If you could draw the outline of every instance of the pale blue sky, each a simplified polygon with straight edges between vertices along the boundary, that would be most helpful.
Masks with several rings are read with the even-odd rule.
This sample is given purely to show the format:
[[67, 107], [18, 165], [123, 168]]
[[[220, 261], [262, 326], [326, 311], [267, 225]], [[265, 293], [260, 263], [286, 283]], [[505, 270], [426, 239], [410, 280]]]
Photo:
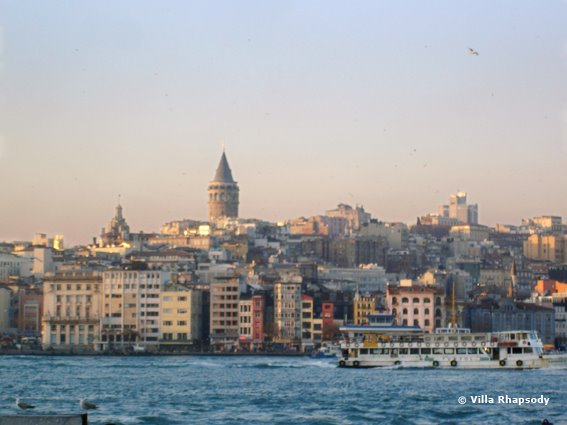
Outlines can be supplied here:
[[[518, 223], [522, 217], [544, 214], [567, 215], [567, 24], [567, 2], [563, 1], [393, 1], [209, 2], [42, 2], [0, 1], [0, 240], [30, 239], [34, 232], [62, 233], [72, 243], [87, 243], [112, 216], [118, 193], [122, 194], [124, 213], [133, 230], [155, 231], [166, 221], [183, 218], [206, 219], [206, 187], [217, 166], [223, 141], [234, 176], [241, 186], [241, 216], [274, 220], [321, 213], [341, 202], [360, 203], [379, 219], [413, 222], [417, 216], [434, 210], [458, 189], [468, 191], [470, 201], [478, 203], [482, 223]], [[478, 50], [479, 56], [468, 55], [468, 46]]]

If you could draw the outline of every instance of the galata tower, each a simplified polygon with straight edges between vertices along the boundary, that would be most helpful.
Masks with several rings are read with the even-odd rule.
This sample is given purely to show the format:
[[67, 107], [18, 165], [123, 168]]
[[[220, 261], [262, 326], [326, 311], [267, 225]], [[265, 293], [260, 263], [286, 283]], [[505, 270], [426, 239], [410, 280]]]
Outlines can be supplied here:
[[238, 217], [239, 195], [238, 183], [234, 181], [224, 150], [223, 152], [213, 180], [209, 183], [208, 190], [208, 194], [209, 198], [208, 203], [209, 213], [208, 215], [211, 222], [221, 217]]

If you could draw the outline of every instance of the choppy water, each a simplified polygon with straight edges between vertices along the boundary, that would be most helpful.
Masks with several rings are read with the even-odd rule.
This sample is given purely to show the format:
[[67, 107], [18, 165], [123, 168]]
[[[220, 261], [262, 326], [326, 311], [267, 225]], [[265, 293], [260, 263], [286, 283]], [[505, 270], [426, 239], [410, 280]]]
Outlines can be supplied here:
[[[37, 406], [34, 413], [78, 413], [80, 397], [101, 405], [99, 410], [89, 414], [89, 423], [146, 424], [298, 424], [321, 425], [344, 424], [540, 424], [545, 417], [555, 424], [567, 424], [567, 370], [557, 369], [522, 371], [503, 371], [376, 369], [337, 369], [331, 361], [302, 358], [247, 357], [55, 357], [0, 356], [0, 414], [28, 414], [15, 408], [16, 395]], [[492, 405], [458, 404], [457, 397], [481, 394], [495, 397], [506, 394], [512, 397], [531, 397], [543, 395], [551, 399], [549, 406], [529, 405]]]

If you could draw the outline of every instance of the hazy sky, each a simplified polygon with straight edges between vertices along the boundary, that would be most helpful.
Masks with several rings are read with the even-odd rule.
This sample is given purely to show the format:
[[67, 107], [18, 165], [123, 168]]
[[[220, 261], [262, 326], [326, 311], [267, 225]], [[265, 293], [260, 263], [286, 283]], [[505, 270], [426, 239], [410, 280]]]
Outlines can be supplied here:
[[[433, 211], [457, 189], [467, 191], [471, 202], [478, 203], [481, 223], [517, 223], [524, 217], [545, 214], [567, 215], [567, 1], [307, 1], [121, 2], [5, 1], [0, 2], [0, 240], [31, 239], [35, 232], [62, 233], [70, 243], [87, 243], [113, 215], [118, 193], [132, 231], [156, 231], [166, 220], [207, 217], [207, 185], [214, 175], [223, 144], [241, 192], [240, 216], [273, 220], [318, 214], [341, 203], [361, 204], [378, 219], [414, 222], [417, 216]], [[469, 46], [478, 51], [480, 56], [468, 55]]]

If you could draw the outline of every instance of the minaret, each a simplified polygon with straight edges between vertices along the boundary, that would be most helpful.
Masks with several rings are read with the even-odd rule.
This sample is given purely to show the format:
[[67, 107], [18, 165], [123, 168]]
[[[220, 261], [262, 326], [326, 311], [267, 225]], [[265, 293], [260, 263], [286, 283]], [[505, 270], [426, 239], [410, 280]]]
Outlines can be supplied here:
[[508, 290], [508, 298], [514, 300], [516, 294], [517, 276], [516, 269], [515, 260], [514, 258], [512, 264], [511, 268], [510, 283]]
[[239, 195], [238, 183], [234, 181], [224, 150], [222, 155], [213, 180], [209, 183], [208, 192], [209, 221], [214, 221], [221, 217], [238, 217]]

